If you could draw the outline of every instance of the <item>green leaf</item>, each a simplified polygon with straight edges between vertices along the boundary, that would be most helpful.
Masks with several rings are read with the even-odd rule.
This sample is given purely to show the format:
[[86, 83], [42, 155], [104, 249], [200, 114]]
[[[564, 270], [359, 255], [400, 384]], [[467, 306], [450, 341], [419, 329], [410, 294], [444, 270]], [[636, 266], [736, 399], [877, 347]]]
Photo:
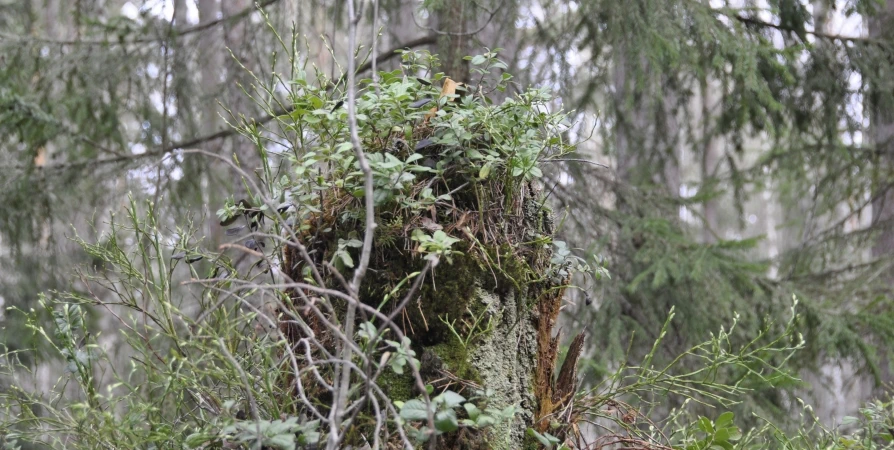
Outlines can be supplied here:
[[428, 441], [430, 437], [430, 429], [427, 427], [421, 427], [420, 429], [410, 428], [407, 433], [412, 436], [416, 440], [423, 443]]
[[427, 420], [428, 416], [428, 409], [423, 401], [416, 399], [412, 399], [405, 402], [401, 408], [399, 414], [402, 419], [409, 420]]
[[454, 410], [450, 409], [439, 411], [435, 416], [435, 429], [442, 433], [454, 431], [459, 428], [458, 420]]
[[538, 432], [532, 428], [527, 428], [527, 434], [533, 437], [542, 445], [548, 449], [552, 449], [554, 445], [560, 443], [559, 439], [547, 433], [542, 434]]
[[719, 416], [715, 422], [715, 426], [718, 428], [724, 428], [733, 421], [734, 415], [732, 412], [725, 412]]
[[481, 414], [476, 421], [476, 426], [479, 428], [485, 428], [493, 426], [497, 423], [497, 419], [495, 417], [488, 414]]
[[267, 445], [280, 449], [285, 450], [290, 450], [295, 448], [295, 438], [294, 434], [280, 434], [266, 440]]
[[195, 448], [215, 438], [215, 435], [207, 432], [200, 432], [189, 435], [186, 439], [185, 444], [190, 448]]
[[702, 431], [713, 436], [714, 430], [713, 426], [710, 420], [704, 417], [699, 418], [698, 426]]
[[731, 441], [737, 441], [741, 439], [742, 438], [742, 434], [740, 429], [736, 427], [731, 427], [726, 429], [729, 431], [729, 436], [728, 440]]
[[715, 434], [714, 435], [714, 440], [719, 443], [723, 443], [728, 441], [729, 439], [730, 434], [727, 428], [718, 428]]
[[301, 426], [301, 434], [299, 438], [299, 443], [303, 445], [316, 444], [319, 440], [321, 435], [317, 430], [319, 426], [320, 420], [313, 420], [315, 421], [310, 421]]
[[336, 255], [341, 259], [345, 266], [352, 268], [354, 267], [354, 263], [352, 258], [348, 252], [342, 250], [337, 252]]
[[481, 167], [480, 171], [479, 172], [479, 179], [483, 180], [487, 179], [490, 173], [491, 169], [491, 164], [489, 163]]
[[851, 425], [855, 423], [858, 423], [859, 421], [856, 417], [850, 416], [844, 416], [841, 420], [840, 424], [843, 426]]
[[457, 407], [467, 400], [462, 396], [452, 391], [447, 390], [435, 398], [435, 402], [439, 403], [443, 403], [445, 407], [451, 409]]
[[480, 416], [481, 412], [477, 406], [470, 402], [463, 404], [463, 406], [467, 413], [470, 419], [475, 420]]

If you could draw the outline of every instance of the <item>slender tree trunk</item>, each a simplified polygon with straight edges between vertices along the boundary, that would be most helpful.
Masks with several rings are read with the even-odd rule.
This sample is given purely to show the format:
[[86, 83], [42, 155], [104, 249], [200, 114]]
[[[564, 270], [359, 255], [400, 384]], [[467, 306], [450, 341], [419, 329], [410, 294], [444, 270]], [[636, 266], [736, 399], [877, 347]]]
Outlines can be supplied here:
[[445, 3], [442, 7], [435, 12], [434, 28], [440, 32], [452, 34], [441, 34], [438, 44], [438, 54], [442, 63], [441, 70], [450, 77], [455, 80], [463, 82], [470, 82], [469, 75], [469, 63], [462, 58], [472, 52], [471, 44], [472, 36], [464, 34], [469, 32], [470, 15], [473, 5], [467, 0], [456, 0]]
[[[250, 46], [255, 40], [250, 34], [251, 27], [249, 20], [242, 19], [225, 26], [224, 38], [227, 48], [223, 50], [225, 71], [227, 79], [226, 88], [222, 95], [225, 100], [225, 106], [235, 114], [237, 118], [241, 115], [248, 117], [253, 117], [253, 112], [256, 108], [251, 99], [246, 97], [239, 85], [243, 86], [246, 90], [250, 90], [252, 85], [256, 83], [245, 70], [251, 70], [256, 74], [260, 74]], [[260, 160], [253, 144], [243, 139], [235, 139], [230, 141], [232, 146], [231, 152], [236, 155], [243, 169], [250, 173], [260, 166]], [[221, 2], [221, 10], [224, 17], [230, 17], [243, 11], [252, 5], [251, 0], [227, 0]], [[245, 196], [243, 183], [238, 182], [234, 194], [237, 199]], [[234, 171], [234, 176], [239, 177]]]
[[[885, 223], [894, 221], [894, 189], [889, 188], [892, 183], [891, 172], [894, 165], [894, 112], [890, 105], [877, 104], [872, 107], [870, 120], [871, 128], [870, 135], [879, 156], [879, 186], [880, 192], [876, 193], [877, 198], [873, 203], [873, 223]], [[892, 36], [890, 25], [894, 19], [894, 1], [887, 0], [881, 8], [877, 15], [870, 18], [868, 22], [868, 30], [870, 38], [890, 40]], [[890, 256], [894, 249], [894, 227], [889, 225], [883, 228], [878, 240], [873, 248], [873, 256], [878, 257]], [[886, 277], [894, 283], [894, 273], [887, 273]]]
[[[844, 416], [853, 415], [857, 412], [857, 408], [872, 395], [873, 378], [868, 374], [860, 372], [860, 368], [852, 361], [845, 359], [830, 360], [825, 361], [817, 370], [806, 370], [801, 373], [802, 379], [812, 387], [809, 394], [815, 409], [817, 417], [825, 424], [839, 423]], [[790, 238], [785, 240], [791, 242], [804, 242], [812, 226], [811, 221], [817, 219], [810, 217], [812, 198], [796, 203], [795, 208], [786, 208], [781, 214], [784, 220], [806, 220], [803, 230], [799, 233], [795, 230], [789, 232]], [[815, 31], [828, 33], [827, 27], [830, 15], [829, 0], [814, 0], [812, 3]], [[819, 49], [828, 44], [824, 40], [817, 40], [816, 44]]]
[[[877, 192], [872, 193], [876, 199], [872, 205], [872, 222], [880, 225], [881, 231], [872, 249], [873, 258], [890, 258], [894, 251], [894, 187], [894, 126], [894, 109], [889, 102], [878, 102], [871, 107], [870, 128], [871, 141], [875, 145], [878, 156], [878, 165]], [[886, 0], [876, 16], [871, 17], [868, 22], [868, 31], [870, 38], [884, 40], [890, 42], [894, 36], [891, 26], [894, 15], [894, 0]], [[882, 384], [890, 383], [893, 377], [890, 360], [884, 358], [879, 365]], [[894, 284], [894, 267], [882, 275], [889, 288]], [[882, 99], [890, 96], [891, 84], [876, 86], [875, 89], [888, 91], [879, 95]], [[878, 394], [882, 392], [884, 386], [877, 386]]]
[[[200, 118], [199, 126], [202, 135], [208, 135], [220, 130], [223, 124], [220, 118], [220, 108], [219, 104], [222, 80], [226, 75], [223, 63], [226, 49], [221, 45], [223, 35], [220, 29], [216, 27], [207, 30], [199, 37], [197, 44], [202, 50], [203, 57], [200, 61], [197, 69], [200, 73], [199, 79], [202, 95], [197, 112]], [[213, 243], [221, 242], [223, 236], [215, 214], [208, 206], [213, 203], [209, 192], [210, 180], [209, 170], [204, 170], [200, 176], [202, 203], [206, 217], [205, 234]], [[222, 14], [220, 6], [216, 0], [198, 0], [197, 4], [200, 24], [206, 24], [215, 20]], [[219, 140], [211, 143], [212, 147], [207, 150], [220, 154], [224, 142]], [[217, 164], [204, 157], [201, 161], [210, 168]]]
[[[635, 94], [631, 94], [628, 77], [628, 72], [631, 68], [631, 64], [625, 55], [623, 49], [619, 49], [613, 69], [613, 75], [615, 115], [614, 143], [616, 156], [617, 178], [625, 183], [636, 184], [641, 181], [639, 168], [641, 159], [638, 148], [642, 142], [637, 142], [642, 133], [645, 122], [642, 110], [638, 108], [633, 108], [629, 106], [636, 103]], [[640, 133], [633, 131], [638, 129]]]
[[[718, 101], [717, 89], [722, 89], [718, 86], [712, 86], [709, 80], [703, 80], [701, 88], [702, 112], [702, 136], [703, 142], [701, 166], [701, 177], [702, 183], [708, 183], [714, 178], [720, 157], [720, 141], [715, 135], [714, 108]], [[704, 201], [702, 206], [704, 218], [703, 229], [703, 243], [713, 243], [716, 239], [715, 234], [719, 232], [718, 203], [719, 199], [715, 197]]]

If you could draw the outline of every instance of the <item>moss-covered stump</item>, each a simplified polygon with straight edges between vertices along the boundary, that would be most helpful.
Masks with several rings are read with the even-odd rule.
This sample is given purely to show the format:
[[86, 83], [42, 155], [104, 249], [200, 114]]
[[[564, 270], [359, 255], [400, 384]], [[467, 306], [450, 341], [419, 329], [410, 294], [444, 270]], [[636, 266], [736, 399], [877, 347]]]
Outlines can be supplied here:
[[[439, 436], [439, 449], [518, 449], [525, 443], [527, 428], [543, 429], [548, 422], [544, 420], [568, 400], [557, 394], [554, 366], [558, 352], [558, 336], [553, 332], [564, 289], [564, 281], [550, 276], [555, 267], [550, 267], [551, 246], [539, 227], [531, 226], [532, 232], [523, 234], [531, 241], [513, 244], [508, 238], [500, 245], [485, 245], [472, 236], [455, 244], [453, 252], [428, 272], [415, 297], [395, 319], [402, 332], [411, 339], [420, 363], [419, 371], [425, 383], [434, 387], [435, 394], [449, 389], [475, 401], [479, 406], [500, 409], [516, 407], [514, 420], [481, 430], [465, 429]], [[377, 246], [372, 256], [368, 278], [361, 293], [361, 301], [390, 313], [407, 289], [397, 289], [409, 274], [420, 271], [427, 262], [405, 242], [398, 240], [401, 245]], [[421, 395], [409, 373], [398, 375], [387, 369], [377, 382], [393, 401], [404, 401]], [[382, 298], [392, 299], [383, 304]], [[573, 384], [573, 379], [562, 382]]]
[[[534, 309], [536, 299], [530, 296], [536, 289], [529, 287], [537, 273], [535, 265], [548, 260], [548, 249], [542, 245], [535, 251], [526, 248], [527, 258], [520, 257], [517, 250], [505, 244], [500, 251], [478, 246], [465, 241], [456, 245], [460, 251], [438, 265], [429, 273], [416, 298], [409, 305], [398, 321], [404, 332], [414, 341], [414, 348], [421, 362], [420, 372], [425, 381], [439, 390], [450, 389], [468, 398], [486, 393], [482, 401], [497, 409], [513, 406], [517, 407], [516, 419], [480, 433], [466, 433], [460, 437], [444, 436], [441, 443], [446, 448], [481, 448], [514, 449], [524, 439], [525, 431], [533, 422], [537, 404], [534, 394], [534, 368], [537, 364], [537, 336]], [[420, 258], [397, 258], [391, 251], [376, 253], [364, 300], [371, 304], [407, 273], [421, 269], [425, 262]], [[379, 380], [381, 385], [394, 400], [405, 400], [418, 395], [410, 375], [398, 376], [391, 374]]]
[[[516, 419], [510, 423], [502, 423], [482, 434], [470, 433], [459, 439], [452, 436], [442, 436], [441, 448], [515, 449], [524, 438], [526, 429], [532, 422], [537, 404], [532, 387], [534, 383], [532, 367], [536, 365], [537, 348], [536, 333], [530, 320], [521, 320], [516, 299], [524, 298], [511, 293], [501, 295], [478, 288], [470, 298], [469, 302], [481, 302], [492, 317], [491, 328], [488, 332], [475, 338], [471, 343], [465, 344], [457, 337], [449, 337], [446, 342], [420, 347], [422, 368], [421, 372], [426, 381], [443, 389], [449, 388], [471, 398], [479, 390], [487, 390], [486, 405], [503, 410], [509, 406], [517, 406]], [[392, 374], [380, 379], [380, 384], [396, 400], [403, 400], [417, 396], [410, 376], [396, 376]]]
[[[437, 436], [439, 449], [516, 449], [524, 447], [527, 428], [544, 431], [567, 401], [573, 382], [573, 363], [558, 373], [555, 369], [559, 339], [554, 329], [571, 263], [553, 256], [553, 223], [537, 180], [542, 174], [538, 162], [573, 150], [562, 138], [564, 115], [543, 113], [542, 105], [550, 96], [534, 89], [496, 106], [479, 94], [461, 97], [458, 84], [438, 74], [441, 87], [393, 74], [383, 78], [381, 91], [356, 105], [366, 118], [360, 125], [360, 142], [372, 171], [375, 227], [369, 267], [359, 291], [349, 294], [365, 304], [395, 317], [393, 323], [361, 311], [357, 322], [370, 320], [376, 330], [396, 327], [411, 340], [423, 382], [434, 389], [433, 396], [449, 390], [475, 402], [476, 407], [498, 409], [502, 418], [514, 407], [513, 420], [480, 426], [477, 422]], [[294, 211], [294, 245], [285, 246], [284, 271], [289, 278], [341, 291], [360, 255], [359, 247], [366, 231], [368, 189], [350, 156], [343, 125], [333, 118], [307, 125], [319, 129], [317, 151], [304, 156], [303, 168], [327, 161], [327, 174], [299, 180], [304, 203]], [[343, 324], [347, 303], [334, 296], [323, 302], [326, 313], [314, 312], [307, 302], [322, 301], [312, 290], [289, 293], [296, 312], [324, 348], [319, 353], [332, 354], [339, 341], [328, 336], [331, 323]], [[422, 394], [413, 376], [375, 368], [363, 369], [380, 374], [376, 381], [392, 401], [407, 401]], [[425, 97], [441, 99], [431, 110], [412, 106]], [[402, 301], [418, 278], [423, 277], [409, 304]], [[326, 409], [326, 389], [317, 389], [315, 400]], [[296, 329], [287, 327], [290, 341], [303, 338]], [[359, 415], [355, 427], [372, 422]], [[454, 409], [463, 420], [463, 406]], [[426, 272], [427, 261], [438, 261]], [[318, 382], [306, 374], [310, 386]], [[350, 434], [362, 437], [364, 429]]]
[[[420, 363], [419, 372], [425, 383], [434, 387], [435, 395], [446, 390], [457, 392], [481, 407], [491, 407], [500, 410], [515, 406], [514, 420], [481, 430], [468, 429], [439, 436], [439, 449], [518, 449], [525, 443], [528, 427], [542, 431], [554, 420], [553, 413], [566, 404], [573, 383], [573, 364], [558, 377], [554, 367], [558, 354], [559, 337], [554, 331], [566, 280], [555, 276], [560, 273], [551, 261], [552, 251], [551, 238], [544, 232], [550, 228], [548, 215], [543, 209], [520, 206], [511, 234], [499, 235], [492, 226], [487, 234], [492, 243], [484, 243], [467, 228], [445, 227], [456, 240], [451, 250], [427, 273], [415, 296], [394, 321], [411, 341]], [[360, 301], [390, 314], [411, 285], [407, 276], [421, 271], [426, 264], [424, 256], [405, 235], [384, 239], [389, 245], [376, 245], [372, 254], [368, 275], [360, 292]], [[412, 376], [386, 370], [377, 382], [393, 401], [405, 401], [420, 395]], [[331, 244], [357, 231], [343, 232], [327, 221], [327, 232], [318, 234]], [[301, 275], [302, 264], [295, 253], [286, 257], [295, 278]], [[338, 247], [322, 243], [315, 246], [325, 262]], [[325, 330], [313, 326], [319, 319], [308, 314], [305, 318], [320, 338], [325, 339]], [[401, 219], [403, 223], [413, 224], [422, 221], [419, 216]], [[532, 194], [525, 204], [538, 205]], [[301, 295], [293, 295], [293, 301], [300, 305]], [[338, 287], [333, 279], [330, 287]]]

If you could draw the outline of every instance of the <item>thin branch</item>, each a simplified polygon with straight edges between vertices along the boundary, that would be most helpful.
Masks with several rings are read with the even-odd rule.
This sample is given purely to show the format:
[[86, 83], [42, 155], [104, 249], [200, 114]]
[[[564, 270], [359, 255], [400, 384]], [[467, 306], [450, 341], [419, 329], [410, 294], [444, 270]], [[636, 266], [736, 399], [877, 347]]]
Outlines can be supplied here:
[[372, 77], [377, 96], [380, 96], [380, 88], [378, 80], [377, 65], [377, 49], [378, 39], [380, 32], [378, 22], [378, 15], [379, 5], [378, 0], [374, 0], [373, 15], [373, 34], [371, 52], [373, 56], [371, 62], [370, 60], [372, 71]]
[[600, 167], [604, 168], [609, 169], [610, 167], [604, 164], [585, 159], [567, 158], [562, 158], [558, 159], [547, 159], [540, 162], [546, 163], [553, 162], [573, 162], [589, 164]]
[[260, 416], [258, 404], [252, 393], [252, 385], [249, 381], [247, 375], [239, 363], [227, 349], [225, 344], [222, 338], [217, 338], [217, 344], [222, 352], [237, 371], [244, 385], [246, 396], [248, 398], [253, 420], [255, 421], [257, 435], [259, 440], [261, 435], [260, 424]]
[[[890, 43], [875, 39], [859, 36], [852, 36], [826, 33], [809, 30], [803, 30], [804, 33], [827, 40], [847, 42], [858, 42], [874, 44], [881, 46], [890, 44]], [[722, 11], [715, 10], [716, 13], [725, 15], [742, 23], [762, 27], [775, 29], [783, 32], [798, 33], [802, 31], [789, 27], [768, 22], [752, 17], [748, 17], [737, 14], [727, 14]]]
[[[356, 113], [355, 56], [353, 52], [357, 45], [357, 25], [361, 17], [356, 13], [353, 0], [346, 0], [349, 19], [349, 38], [348, 48], [351, 53], [348, 58], [347, 71], [347, 105], [350, 136], [356, 159], [364, 176], [365, 220], [365, 229], [360, 260], [350, 286], [352, 296], [359, 298], [359, 288], [367, 269], [372, 248], [372, 239], [376, 226], [374, 213], [373, 184], [372, 171], [363, 151], [359, 136]], [[347, 365], [352, 360], [352, 352], [347, 342], [342, 346], [341, 363], [336, 366], [334, 401], [330, 416], [330, 428], [327, 449], [337, 450], [341, 440], [339, 429], [346, 406], [351, 377], [351, 372]], [[345, 335], [348, 341], [353, 339], [355, 317], [357, 307], [353, 301], [348, 304], [344, 324]]]
[[[27, 41], [58, 45], [73, 46], [81, 45], [90, 46], [120, 45], [154, 43], [163, 41], [168, 39], [168, 35], [149, 38], [137, 38], [126, 40], [87, 40], [81, 39], [67, 40], [63, 40], [41, 37], [15, 35], [7, 33], [0, 33], [0, 39], [13, 40], [20, 42]], [[281, 0], [265, 0], [232, 15], [180, 30], [173, 30], [173, 35], [180, 36], [184, 36], [201, 32], [214, 27], [246, 17], [256, 10], [265, 8], [278, 2]]]
[[420, 28], [430, 31], [439, 35], [444, 35], [454, 37], [472, 36], [476, 35], [485, 29], [492, 21], [495, 16], [502, 8], [505, 2], [503, 0], [493, 11], [489, 11], [478, 4], [475, 5], [489, 13], [489, 17], [487, 19], [480, 27], [473, 31], [463, 32], [452, 32], [439, 30], [435, 28], [426, 26], [419, 23], [415, 14], [411, 15], [415, 25]]
[[[111, 158], [43, 165], [43, 171], [79, 168], [136, 161], [144, 158], [164, 155], [182, 149], [199, 147], [210, 142], [220, 139], [224, 139], [238, 134], [239, 130], [235, 128], [228, 128], [217, 132], [164, 146], [152, 151], [138, 154], [123, 155]], [[436, 36], [424, 36], [400, 45], [395, 46], [384, 51], [375, 57], [380, 63], [391, 59], [398, 55], [397, 51], [407, 48], [412, 48], [436, 43]], [[272, 114], [259, 118], [254, 122], [259, 125], [268, 123], [276, 118], [294, 111], [293, 107], [279, 109]], [[359, 66], [355, 71], [359, 74], [371, 69], [373, 63], [370, 61]], [[22, 164], [11, 167], [18, 169], [25, 169], [27, 165]]]

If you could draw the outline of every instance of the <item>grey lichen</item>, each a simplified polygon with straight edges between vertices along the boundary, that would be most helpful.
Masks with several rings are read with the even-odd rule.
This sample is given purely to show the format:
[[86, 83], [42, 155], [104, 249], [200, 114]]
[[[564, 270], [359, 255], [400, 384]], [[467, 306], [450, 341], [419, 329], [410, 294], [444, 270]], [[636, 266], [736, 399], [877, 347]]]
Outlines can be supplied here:
[[518, 407], [515, 419], [510, 423], [505, 423], [490, 431], [488, 440], [491, 448], [499, 450], [515, 450], [524, 439], [527, 423], [532, 423], [535, 406], [535, 399], [531, 387], [533, 383], [533, 368], [536, 363], [536, 331], [529, 317], [520, 317], [517, 302], [524, 301], [524, 293], [519, 294], [511, 291], [501, 296], [479, 288], [476, 292], [477, 300], [485, 304], [494, 316], [494, 329], [480, 339], [471, 354], [471, 363], [477, 370], [483, 385], [490, 391], [489, 406], [501, 409], [513, 405]]

